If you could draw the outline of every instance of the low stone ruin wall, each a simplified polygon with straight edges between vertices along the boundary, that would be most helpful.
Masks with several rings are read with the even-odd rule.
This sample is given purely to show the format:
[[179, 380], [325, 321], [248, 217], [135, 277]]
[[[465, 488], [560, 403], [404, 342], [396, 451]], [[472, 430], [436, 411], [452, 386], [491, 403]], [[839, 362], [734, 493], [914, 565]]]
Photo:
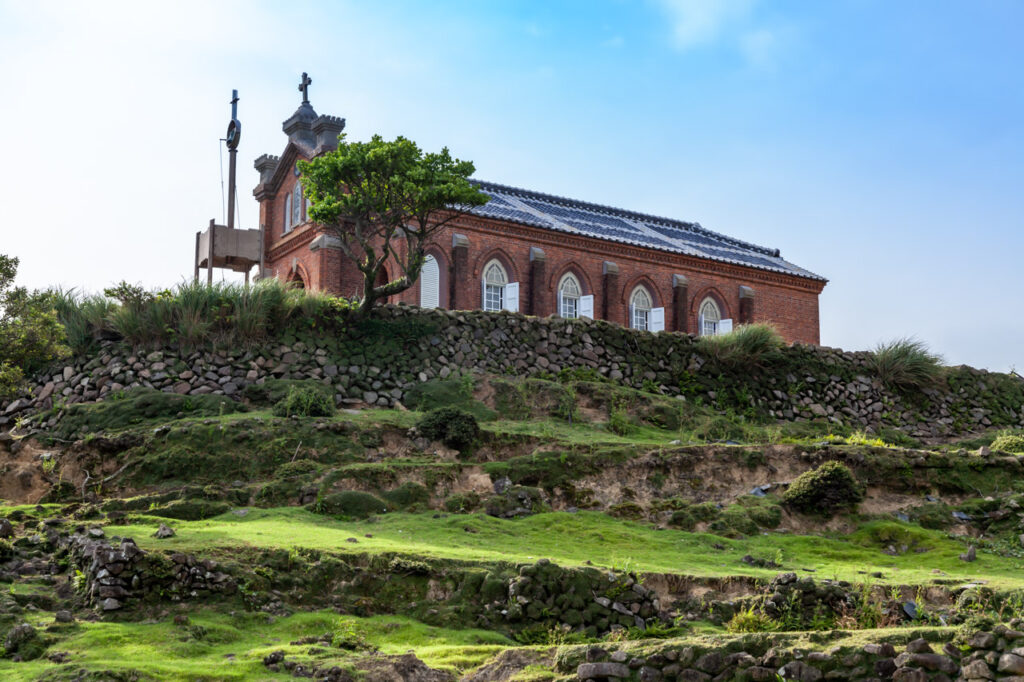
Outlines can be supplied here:
[[117, 611], [142, 598], [149, 592], [157, 590], [175, 600], [194, 598], [212, 593], [233, 594], [238, 587], [232, 576], [217, 570], [217, 563], [211, 560], [197, 560], [194, 556], [178, 553], [172, 555], [169, 560], [151, 555], [138, 548], [133, 540], [125, 538], [115, 545], [104, 539], [93, 537], [87, 533], [74, 533], [62, 538], [60, 544], [69, 554], [71, 561], [83, 575], [84, 583], [81, 587], [91, 603], [105, 611]]
[[936, 682], [998, 680], [1005, 682], [1024, 682], [1024, 633], [1001, 625], [990, 632], [977, 632], [963, 648], [947, 643], [940, 646], [919, 638], [910, 642], [900, 651], [890, 643], [867, 644], [861, 651], [843, 652], [839, 650], [807, 652], [802, 650], [771, 647], [764, 651], [737, 649], [733, 647], [718, 649], [694, 646], [676, 647], [670, 645], [644, 655], [594, 646], [577, 647], [559, 653], [558, 670], [565, 674], [575, 673], [579, 680], [659, 682], [663, 681], [708, 682], [723, 680], [774, 682], [779, 679], [809, 682], [824, 680], [891, 680], [895, 682]]
[[898, 427], [915, 436], [948, 435], [993, 426], [1024, 427], [1024, 382], [1013, 376], [962, 367], [950, 368], [943, 384], [906, 395], [885, 386], [871, 371], [869, 354], [796, 344], [757, 364], [727, 364], [701, 354], [699, 341], [689, 334], [639, 332], [601, 321], [527, 317], [519, 314], [428, 310], [404, 306], [384, 306], [363, 322], [341, 322], [317, 332], [292, 333], [253, 349], [188, 351], [179, 349], [133, 350], [117, 342], [104, 341], [93, 355], [76, 358], [36, 379], [31, 393], [0, 406], [0, 426], [12, 424], [16, 418], [59, 404], [101, 399], [126, 388], [142, 386], [189, 395], [216, 394], [235, 398], [246, 385], [272, 378], [314, 379], [333, 387], [337, 402], [392, 407], [416, 383], [461, 372], [553, 376], [564, 370], [590, 372], [611, 381], [742, 411], [751, 409], [768, 417], [789, 420], [821, 420], [878, 429], [884, 426]]

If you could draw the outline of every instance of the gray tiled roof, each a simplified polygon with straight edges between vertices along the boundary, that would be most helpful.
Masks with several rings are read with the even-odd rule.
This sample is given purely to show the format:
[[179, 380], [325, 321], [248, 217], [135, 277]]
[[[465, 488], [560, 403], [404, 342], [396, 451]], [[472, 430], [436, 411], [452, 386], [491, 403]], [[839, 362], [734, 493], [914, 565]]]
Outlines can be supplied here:
[[672, 252], [823, 281], [826, 279], [782, 259], [779, 250], [759, 246], [707, 230], [699, 224], [668, 219], [540, 193], [483, 181], [473, 180], [477, 187], [492, 198], [488, 203], [471, 211], [476, 215], [649, 248]]

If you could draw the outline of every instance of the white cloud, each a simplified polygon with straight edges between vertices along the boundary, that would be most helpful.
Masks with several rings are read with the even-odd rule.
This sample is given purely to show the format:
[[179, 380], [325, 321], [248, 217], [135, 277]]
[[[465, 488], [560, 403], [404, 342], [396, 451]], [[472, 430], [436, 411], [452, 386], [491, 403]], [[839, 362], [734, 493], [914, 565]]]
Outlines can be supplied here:
[[672, 26], [673, 39], [676, 46], [681, 49], [688, 49], [714, 43], [730, 28], [745, 21], [751, 13], [755, 0], [656, 0], [669, 16]]

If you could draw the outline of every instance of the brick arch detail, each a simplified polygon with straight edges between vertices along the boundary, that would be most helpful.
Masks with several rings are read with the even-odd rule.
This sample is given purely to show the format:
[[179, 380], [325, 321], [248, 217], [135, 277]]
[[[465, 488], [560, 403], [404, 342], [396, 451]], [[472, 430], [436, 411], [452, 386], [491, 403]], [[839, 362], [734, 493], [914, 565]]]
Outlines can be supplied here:
[[287, 278], [286, 279], [286, 283], [298, 282], [303, 288], [307, 290], [311, 288], [311, 278], [308, 270], [304, 264], [300, 261], [296, 261], [294, 265], [290, 270]]
[[696, 329], [697, 318], [699, 314], [699, 309], [704, 300], [709, 297], [713, 299], [719, 307], [722, 319], [733, 319], [731, 308], [725, 298], [715, 286], [707, 286], [702, 289], [691, 299], [689, 315], [694, 323], [694, 329]]
[[478, 281], [482, 281], [483, 268], [492, 260], [497, 260], [502, 264], [505, 269], [510, 282], [521, 282], [522, 280], [518, 268], [514, 265], [514, 261], [505, 250], [499, 247], [495, 247], [485, 252], [475, 260], [473, 271], [474, 278]]
[[630, 297], [637, 286], [643, 285], [651, 295], [653, 299], [653, 307], [665, 307], [665, 297], [660, 289], [648, 275], [638, 275], [633, 278], [623, 287], [620, 300], [620, 303], [628, 309]]
[[[451, 263], [449, 258], [439, 246], [433, 244], [428, 246], [424, 250], [425, 256], [431, 256], [435, 258], [439, 268], [439, 299], [440, 307], [446, 309], [450, 309], [450, 293], [449, 288]], [[420, 302], [419, 279], [414, 285], [416, 288], [416, 300]]]
[[569, 261], [562, 266], [548, 281], [547, 288], [551, 291], [557, 293], [557, 288], [563, 277], [568, 274], [574, 275], [581, 285], [583, 295], [590, 295], [594, 294], [594, 288], [586, 271], [580, 264], [575, 261]]

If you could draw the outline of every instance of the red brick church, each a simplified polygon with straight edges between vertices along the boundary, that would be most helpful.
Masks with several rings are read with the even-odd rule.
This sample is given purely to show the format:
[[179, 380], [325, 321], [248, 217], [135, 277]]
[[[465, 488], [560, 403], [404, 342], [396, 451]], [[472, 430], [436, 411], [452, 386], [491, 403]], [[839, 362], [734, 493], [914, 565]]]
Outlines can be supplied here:
[[[827, 280], [782, 259], [779, 250], [758, 246], [705, 229], [695, 224], [487, 182], [475, 181], [491, 200], [441, 231], [430, 249], [419, 283], [392, 299], [410, 304], [453, 309], [511, 310], [537, 316], [592, 317], [651, 331], [667, 330], [703, 334], [723, 333], [737, 324], [759, 321], [773, 322], [789, 342], [819, 343], [818, 297]], [[362, 291], [360, 275], [333, 243], [334, 239], [308, 220], [296, 164], [335, 148], [346, 121], [341, 118], [316, 114], [307, 97], [308, 80], [303, 78], [303, 103], [282, 125], [288, 141], [281, 156], [262, 155], [254, 162], [261, 179], [253, 194], [259, 202], [264, 274], [349, 297]]]

